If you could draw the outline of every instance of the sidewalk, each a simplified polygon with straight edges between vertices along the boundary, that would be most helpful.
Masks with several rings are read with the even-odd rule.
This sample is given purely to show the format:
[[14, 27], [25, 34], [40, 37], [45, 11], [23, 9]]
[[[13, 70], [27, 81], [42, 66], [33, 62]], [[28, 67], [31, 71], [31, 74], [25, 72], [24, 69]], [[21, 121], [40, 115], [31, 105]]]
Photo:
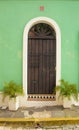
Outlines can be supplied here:
[[79, 106], [72, 106], [72, 108], [70, 109], [65, 109], [61, 106], [47, 106], [39, 108], [35, 107], [25, 108], [26, 107], [20, 108], [16, 111], [9, 111], [8, 108], [4, 110], [3, 111], [1, 107], [0, 109], [0, 118], [64, 118], [75, 117], [79, 117]]

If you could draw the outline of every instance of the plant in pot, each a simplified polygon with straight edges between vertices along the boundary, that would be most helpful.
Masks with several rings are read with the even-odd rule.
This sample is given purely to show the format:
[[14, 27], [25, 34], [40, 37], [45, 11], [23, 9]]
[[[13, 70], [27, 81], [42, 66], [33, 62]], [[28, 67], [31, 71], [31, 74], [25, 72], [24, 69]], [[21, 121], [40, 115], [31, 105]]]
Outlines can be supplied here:
[[77, 102], [78, 100], [78, 92], [77, 88], [75, 84], [72, 84], [66, 81], [65, 82], [62, 78], [62, 80], [60, 80], [60, 85], [56, 86], [56, 91], [59, 91], [59, 97], [61, 97], [63, 101], [63, 107], [66, 108], [71, 108], [72, 102], [71, 103], [72, 96]]
[[17, 84], [13, 81], [9, 81], [11, 82], [6, 82], [4, 83], [3, 94], [3, 100], [8, 96], [10, 100], [9, 101], [9, 110], [17, 110], [19, 106], [19, 97], [17, 96], [22, 95], [23, 95], [23, 91], [22, 86]]

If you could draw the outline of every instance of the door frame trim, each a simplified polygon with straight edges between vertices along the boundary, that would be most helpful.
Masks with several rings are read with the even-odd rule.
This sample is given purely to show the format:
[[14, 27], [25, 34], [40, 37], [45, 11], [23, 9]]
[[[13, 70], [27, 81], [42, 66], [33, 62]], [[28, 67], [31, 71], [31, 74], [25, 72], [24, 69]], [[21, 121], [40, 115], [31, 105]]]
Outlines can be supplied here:
[[57, 85], [60, 83], [58, 82], [61, 78], [61, 34], [60, 29], [57, 23], [52, 19], [45, 17], [39, 17], [35, 18], [29, 21], [25, 26], [23, 36], [23, 87], [25, 94], [26, 98], [28, 96], [27, 89], [28, 75], [27, 77], [28, 71], [28, 33], [31, 27], [35, 25], [36, 24], [41, 23], [45, 23], [49, 25], [55, 30], [56, 34], [56, 85]]

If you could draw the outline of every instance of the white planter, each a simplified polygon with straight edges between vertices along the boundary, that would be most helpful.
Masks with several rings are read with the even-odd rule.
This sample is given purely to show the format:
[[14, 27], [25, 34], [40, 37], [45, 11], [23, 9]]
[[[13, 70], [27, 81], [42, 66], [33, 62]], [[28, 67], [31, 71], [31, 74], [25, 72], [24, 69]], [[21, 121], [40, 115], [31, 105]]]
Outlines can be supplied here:
[[66, 108], [71, 108], [72, 102], [72, 101], [67, 98], [63, 98], [63, 107]]
[[19, 107], [19, 97], [15, 97], [17, 98], [11, 98], [9, 101], [9, 110], [16, 111]]

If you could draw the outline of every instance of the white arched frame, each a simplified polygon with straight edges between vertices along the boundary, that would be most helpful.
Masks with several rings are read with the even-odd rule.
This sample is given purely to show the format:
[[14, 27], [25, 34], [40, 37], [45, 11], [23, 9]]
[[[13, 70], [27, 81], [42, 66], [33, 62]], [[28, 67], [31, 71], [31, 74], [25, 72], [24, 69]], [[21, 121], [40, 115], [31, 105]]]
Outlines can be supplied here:
[[27, 88], [28, 76], [27, 78], [28, 70], [28, 33], [31, 27], [35, 25], [36, 24], [41, 23], [45, 23], [49, 25], [55, 30], [56, 34], [56, 84], [57, 86], [58, 82], [61, 78], [61, 34], [60, 29], [57, 23], [52, 19], [45, 17], [38, 17], [36, 18], [35, 18], [29, 21], [26, 25], [24, 29], [23, 40], [23, 87], [26, 97], [27, 95]]

